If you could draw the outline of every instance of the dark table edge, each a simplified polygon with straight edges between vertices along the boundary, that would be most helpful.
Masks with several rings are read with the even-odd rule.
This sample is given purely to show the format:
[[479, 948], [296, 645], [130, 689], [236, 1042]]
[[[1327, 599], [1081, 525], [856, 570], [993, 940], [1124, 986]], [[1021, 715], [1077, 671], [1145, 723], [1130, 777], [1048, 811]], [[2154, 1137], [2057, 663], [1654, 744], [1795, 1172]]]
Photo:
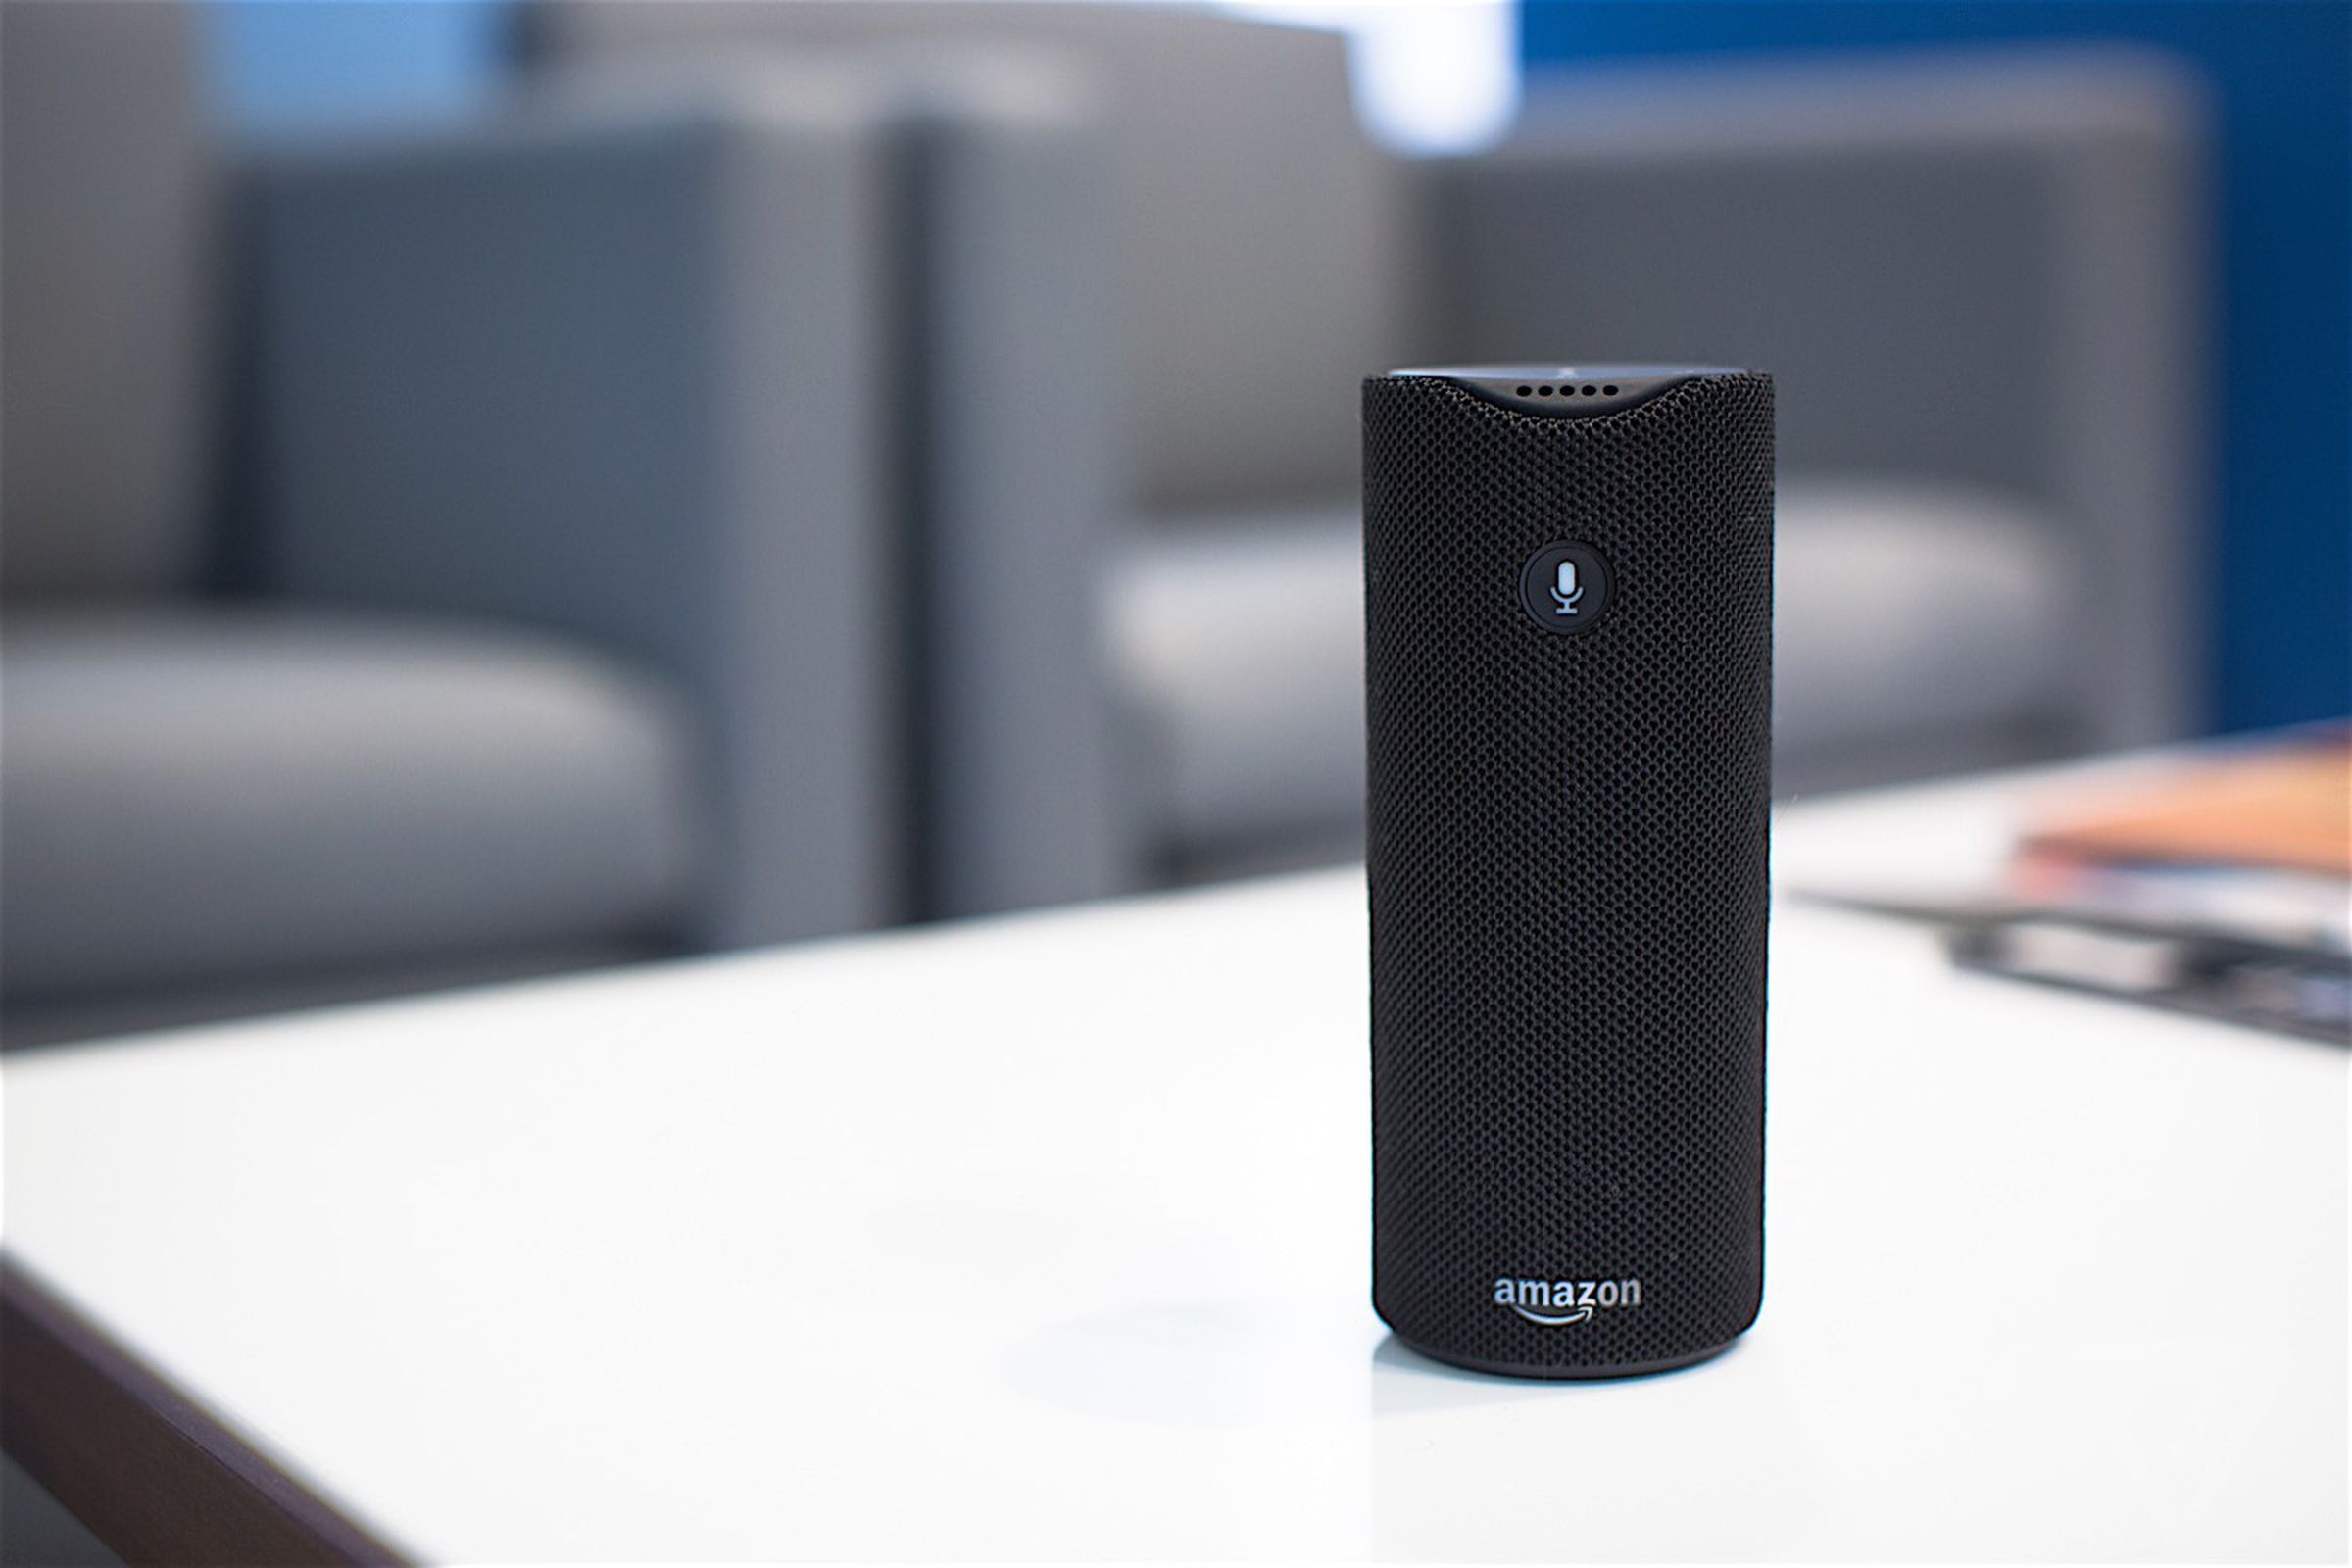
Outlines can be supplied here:
[[393, 1548], [304, 1487], [44, 1286], [20, 1262], [0, 1252], [0, 1446], [128, 1563], [239, 1564], [396, 1564], [405, 1560]]

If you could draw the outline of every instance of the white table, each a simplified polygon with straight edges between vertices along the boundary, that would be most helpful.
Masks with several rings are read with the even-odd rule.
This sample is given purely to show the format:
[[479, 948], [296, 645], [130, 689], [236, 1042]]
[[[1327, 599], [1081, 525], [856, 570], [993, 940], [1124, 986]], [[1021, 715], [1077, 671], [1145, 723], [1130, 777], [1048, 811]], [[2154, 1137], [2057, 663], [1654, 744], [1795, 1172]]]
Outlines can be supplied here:
[[[1528, 1385], [1446, 1371], [1392, 1345], [1368, 1305], [1364, 953], [1359, 876], [1336, 873], [930, 931], [228, 1026], [18, 1058], [5, 1065], [7, 1251], [86, 1325], [194, 1401], [183, 1417], [403, 1553], [425, 1558], [1238, 1555], [1642, 1558], [2323, 1558], [2346, 1551], [2346, 1055], [2337, 1050], [1950, 971], [1928, 934], [1875, 918], [1784, 902], [1774, 936], [1767, 1301], [1756, 1329], [1727, 1356], [1684, 1373], [1607, 1385]], [[1776, 853], [1783, 875], [1984, 862], [2023, 791], [1998, 781], [1785, 812]]]

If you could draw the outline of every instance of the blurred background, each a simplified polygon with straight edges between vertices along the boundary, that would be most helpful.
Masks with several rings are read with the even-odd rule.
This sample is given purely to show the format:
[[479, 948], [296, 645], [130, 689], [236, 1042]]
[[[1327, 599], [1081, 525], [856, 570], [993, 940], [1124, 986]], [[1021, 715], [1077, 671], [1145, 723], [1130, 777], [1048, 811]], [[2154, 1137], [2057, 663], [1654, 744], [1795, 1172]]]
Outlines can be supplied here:
[[1362, 805], [1355, 380], [1416, 360], [1690, 360], [1776, 371], [1782, 422], [1776, 787], [1800, 795], [2329, 717], [2352, 708], [2346, 6], [2330, 3], [1180, 5], [777, 0], [3, 0], [0, 63], [0, 1038], [20, 1046], [130, 1027], [1023, 907], [1354, 858]]

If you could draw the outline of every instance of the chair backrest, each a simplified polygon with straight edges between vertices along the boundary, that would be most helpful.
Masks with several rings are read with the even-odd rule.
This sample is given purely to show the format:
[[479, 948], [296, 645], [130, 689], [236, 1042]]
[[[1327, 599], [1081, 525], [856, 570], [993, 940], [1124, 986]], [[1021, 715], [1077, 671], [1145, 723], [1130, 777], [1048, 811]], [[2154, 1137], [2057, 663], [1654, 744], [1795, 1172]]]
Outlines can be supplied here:
[[199, 102], [193, 5], [94, 4], [81, 0], [10, 0], [0, 11], [0, 590], [10, 597], [143, 595], [189, 587], [199, 571], [209, 482], [208, 423], [215, 171]]
[[1532, 80], [1521, 126], [1500, 150], [1426, 170], [1443, 350], [1448, 358], [1677, 360], [1754, 365], [1776, 374], [1783, 474], [1886, 474], [1951, 479], [2029, 500], [2067, 537], [2083, 581], [2084, 646], [2102, 660], [2148, 672], [2127, 695], [2103, 697], [2099, 739], [2118, 745], [2180, 732], [2195, 628], [2185, 582], [2203, 516], [2198, 442], [2205, 387], [2200, 267], [2201, 119], [2195, 91], [2170, 64], [2137, 51], [2082, 51], [1603, 68]]
[[[1769, 368], [1780, 381], [1782, 466], [1808, 471], [1932, 473], [2051, 495], [2069, 419], [2059, 400], [2086, 390], [2064, 377], [2084, 225], [2173, 215], [2160, 209], [2095, 208], [2083, 183], [2134, 142], [2183, 163], [2194, 149], [2175, 115], [2176, 83], [2150, 77], [2142, 63], [2010, 61], [1756, 64], [1561, 72], [1531, 80], [1521, 126], [1501, 150], [1441, 169], [1437, 230], [1454, 249], [1434, 275], [1447, 291], [1448, 353], [1699, 360]], [[2117, 245], [2180, 245], [2175, 226], [2107, 236]], [[2158, 394], [2175, 403], [2195, 390], [2172, 385]]]
[[745, 4], [724, 0], [536, 0], [522, 11], [523, 59], [537, 70], [680, 52], [848, 44], [907, 50], [1010, 46], [1056, 53], [1093, 78], [1110, 128], [1122, 436], [1138, 477], [1133, 503], [1148, 512], [1173, 513], [1352, 491], [1357, 458], [1354, 398], [1331, 393], [1394, 360], [1405, 342], [1399, 185], [1391, 162], [1365, 138], [1353, 110], [1344, 39], [1331, 32], [1247, 21], [1196, 7], [812, 0], [791, 4]]

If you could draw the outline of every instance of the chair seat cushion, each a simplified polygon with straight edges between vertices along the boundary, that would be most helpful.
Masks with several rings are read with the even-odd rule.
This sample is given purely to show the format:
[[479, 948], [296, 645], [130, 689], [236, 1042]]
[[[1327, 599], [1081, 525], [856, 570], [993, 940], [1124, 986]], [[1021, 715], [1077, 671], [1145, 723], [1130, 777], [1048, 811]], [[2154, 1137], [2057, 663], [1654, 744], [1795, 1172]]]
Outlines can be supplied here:
[[1138, 817], [1154, 851], [1183, 865], [1204, 856], [1244, 858], [1304, 838], [1346, 837], [1359, 817], [1363, 788], [1362, 585], [1358, 521], [1352, 511], [1281, 514], [1160, 529], [1113, 567], [1106, 617], [1117, 683], [1136, 742], [1131, 776]]
[[2046, 718], [2063, 704], [2069, 609], [2078, 592], [2060, 530], [2026, 505], [1958, 488], [1887, 483], [1785, 486], [1780, 500], [1775, 616], [1775, 742], [1785, 756], [1828, 749], [1854, 750], [1968, 731], [2010, 728]]
[[[1330, 846], [1358, 821], [1363, 785], [1360, 543], [1357, 511], [1353, 507], [1210, 519], [1155, 529], [1115, 570], [1108, 612], [1121, 682], [1144, 736], [1143, 791], [1163, 847], [1185, 861], [1250, 857], [1277, 841]], [[1784, 488], [1778, 511], [1775, 747], [1783, 762], [1810, 751], [1885, 748], [1891, 757], [1916, 738], [1997, 728], [2036, 716], [2059, 682], [2067, 585], [2049, 524], [2021, 509], [1972, 492], [1894, 483]]]
[[11, 610], [0, 632], [0, 983], [12, 997], [157, 986], [542, 948], [662, 934], [681, 924], [691, 880], [693, 782], [681, 715], [663, 689], [554, 640], [393, 617], [217, 608], [95, 611]]

